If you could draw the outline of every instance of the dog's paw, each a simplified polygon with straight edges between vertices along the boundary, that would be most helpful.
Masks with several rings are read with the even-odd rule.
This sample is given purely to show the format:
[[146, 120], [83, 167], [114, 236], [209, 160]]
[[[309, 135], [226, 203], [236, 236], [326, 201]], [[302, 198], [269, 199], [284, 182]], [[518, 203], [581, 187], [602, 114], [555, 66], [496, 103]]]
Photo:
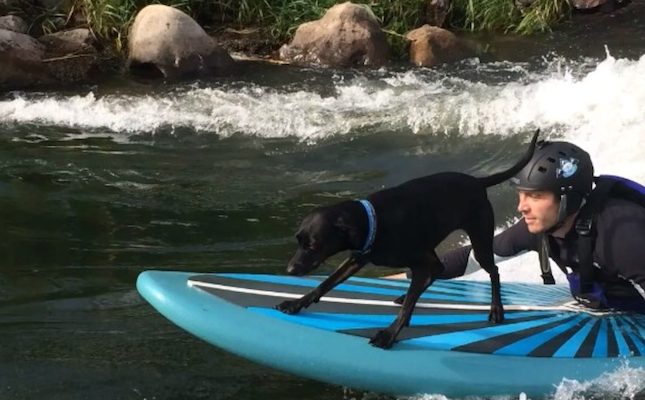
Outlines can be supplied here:
[[299, 313], [302, 308], [303, 308], [301, 302], [298, 300], [287, 300], [275, 306], [275, 310], [276, 309], [286, 314], [295, 314]]
[[488, 320], [491, 322], [498, 324], [503, 322], [504, 320], [504, 310], [502, 306], [493, 306], [495, 305], [491, 306], [490, 312]]
[[404, 303], [406, 296], [406, 294], [403, 295], [394, 300], [394, 303], [401, 305]]
[[385, 329], [380, 331], [370, 339], [369, 343], [373, 346], [385, 349], [391, 348], [394, 342], [395, 336], [387, 329]]

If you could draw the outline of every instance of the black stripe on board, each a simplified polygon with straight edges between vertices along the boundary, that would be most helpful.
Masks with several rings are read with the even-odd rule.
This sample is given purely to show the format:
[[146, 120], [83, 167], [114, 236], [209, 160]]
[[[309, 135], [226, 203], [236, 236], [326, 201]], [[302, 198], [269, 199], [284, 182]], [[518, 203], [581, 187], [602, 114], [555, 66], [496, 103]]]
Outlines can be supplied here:
[[569, 329], [561, 333], [550, 340], [544, 343], [529, 353], [529, 356], [540, 357], [552, 357], [562, 346], [585, 326], [590, 320], [590, 318], [584, 318]]
[[607, 326], [607, 355], [614, 355], [618, 354], [618, 345], [616, 339], [614, 330], [616, 329], [615, 325], [611, 322], [611, 318], [607, 318], [606, 322]]
[[598, 334], [600, 330], [601, 323], [601, 319], [597, 319], [591, 329], [589, 333], [585, 339], [578, 350], [575, 355], [576, 358], [583, 358], [592, 357], [594, 348], [596, 344], [598, 338]]
[[633, 341], [629, 332], [630, 328], [623, 319], [622, 317], [614, 317], [617, 324], [618, 333], [622, 334], [623, 337], [632, 355], [640, 355], [640, 352], [637, 347]]
[[[645, 338], [643, 337], [638, 329], [638, 325], [636, 323], [635, 318], [633, 318], [629, 316], [625, 316], [621, 319], [623, 319], [624, 323], [630, 327], [631, 329], [632, 334], [637, 337], [637, 340], [640, 340], [641, 344], [645, 345]], [[635, 354], [643, 356], [645, 352], [638, 350]]]
[[[497, 325], [487, 321], [475, 322], [458, 323], [438, 325], [420, 325], [403, 328], [397, 337], [397, 341], [419, 338], [443, 334], [470, 331], [495, 326]], [[362, 337], [371, 337], [383, 328], [369, 328], [367, 329], [359, 329], [343, 330], [339, 332]], [[545, 315], [547, 316], [520, 318], [522, 319], [514, 319], [513, 322], [523, 322], [541, 319], [550, 317], [553, 315]]]
[[543, 332], [547, 330], [570, 321], [577, 316], [571, 316], [571, 317], [525, 330], [515, 332], [476, 342], [455, 348], [453, 350], [468, 352], [481, 353], [490, 354], [504, 347], [524, 339]]

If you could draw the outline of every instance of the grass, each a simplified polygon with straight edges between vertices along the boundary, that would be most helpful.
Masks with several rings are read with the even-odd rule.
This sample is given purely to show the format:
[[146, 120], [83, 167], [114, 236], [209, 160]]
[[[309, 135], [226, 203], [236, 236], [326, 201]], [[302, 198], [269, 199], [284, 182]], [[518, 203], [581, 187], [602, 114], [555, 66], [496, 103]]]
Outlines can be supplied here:
[[149, 1], [147, 0], [78, 0], [76, 4], [83, 12], [90, 28], [98, 38], [112, 43], [114, 48], [119, 52], [123, 50], [127, 37], [127, 31], [136, 16], [137, 12], [146, 6], [152, 4], [164, 4], [181, 9], [190, 13], [192, 4], [189, 0]]
[[[300, 24], [320, 18], [328, 8], [341, 1], [331, 0], [127, 0], [76, 0], [76, 7], [81, 10], [96, 36], [110, 43], [120, 53], [125, 46], [128, 29], [138, 11], [149, 4], [161, 3], [181, 9], [203, 24], [208, 23], [217, 26], [223, 24], [239, 28], [250, 27], [260, 27], [266, 29], [275, 43], [282, 43], [289, 40]], [[449, 24], [453, 28], [475, 31], [511, 32], [525, 34], [546, 31], [568, 14], [568, 0], [537, 0], [526, 9], [520, 9], [514, 4], [514, 0], [453, 0], [449, 16]], [[427, 0], [353, 0], [370, 8], [388, 34], [388, 39], [395, 49], [395, 53], [401, 53], [407, 42], [400, 36], [422, 24], [422, 9]]]
[[550, 31], [551, 27], [564, 19], [569, 15], [571, 8], [568, 0], [536, 0], [529, 8], [524, 11], [523, 19], [515, 28], [515, 33], [526, 34], [530, 34], [536, 32]]

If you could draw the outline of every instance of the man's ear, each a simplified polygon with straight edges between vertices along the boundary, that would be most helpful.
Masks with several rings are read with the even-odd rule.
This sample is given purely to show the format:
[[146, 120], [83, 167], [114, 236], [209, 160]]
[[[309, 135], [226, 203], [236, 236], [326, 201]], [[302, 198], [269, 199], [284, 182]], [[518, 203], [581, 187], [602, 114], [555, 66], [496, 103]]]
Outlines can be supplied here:
[[339, 216], [334, 225], [348, 241], [352, 248], [357, 249], [361, 247], [360, 239], [361, 240], [360, 234], [357, 228], [346, 215]]

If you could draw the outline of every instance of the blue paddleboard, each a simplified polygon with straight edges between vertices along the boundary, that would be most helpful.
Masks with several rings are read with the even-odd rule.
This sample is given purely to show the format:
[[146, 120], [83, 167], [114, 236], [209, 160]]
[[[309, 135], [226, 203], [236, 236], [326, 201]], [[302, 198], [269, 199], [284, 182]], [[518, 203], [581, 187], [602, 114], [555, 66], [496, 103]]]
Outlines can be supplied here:
[[530, 396], [549, 395], [563, 379], [592, 380], [619, 367], [627, 359], [631, 368], [645, 367], [645, 316], [612, 312], [595, 312], [578, 307], [572, 300], [567, 287], [558, 285], [502, 283], [502, 292], [506, 321], [502, 324], [494, 324], [487, 321], [490, 304], [490, 285], [486, 282], [462, 281], [437, 281], [423, 294], [416, 307], [409, 327], [403, 329], [396, 344], [388, 351], [368, 345], [369, 338], [394, 320], [400, 307], [392, 301], [406, 292], [408, 281], [353, 277], [327, 294], [321, 301], [295, 315], [286, 315], [272, 308], [283, 300], [298, 298], [318, 285], [324, 277], [296, 277], [250, 274], [203, 274], [163, 271], [146, 271], [139, 275], [137, 287], [142, 296], [156, 309], [175, 324], [215, 346], [253, 361], [300, 376], [352, 388], [394, 395], [441, 394], [452, 397], [526, 394]]

